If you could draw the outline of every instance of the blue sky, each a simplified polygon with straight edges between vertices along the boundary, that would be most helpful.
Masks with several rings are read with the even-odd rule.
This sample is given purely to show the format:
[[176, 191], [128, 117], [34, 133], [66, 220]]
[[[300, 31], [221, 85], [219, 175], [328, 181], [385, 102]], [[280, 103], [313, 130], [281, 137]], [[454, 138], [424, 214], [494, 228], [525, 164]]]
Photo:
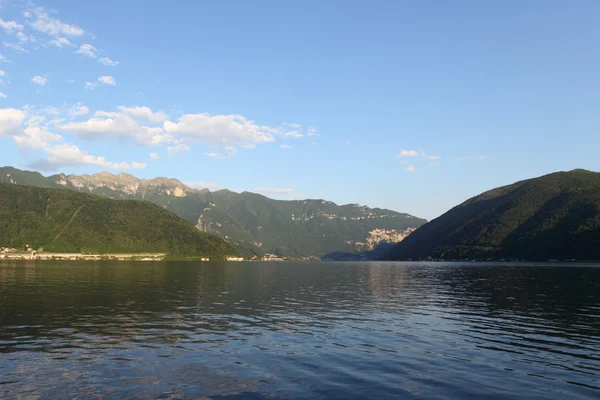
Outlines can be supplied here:
[[29, 2], [0, 0], [0, 146], [1, 164], [53, 173], [126, 172], [144, 178], [167, 175], [193, 185], [255, 191], [277, 198], [317, 198], [389, 208], [430, 219], [470, 197], [491, 188], [551, 172], [579, 168], [600, 170], [600, 52], [599, 1], [454, 1], [326, 1], [201, 1], [161, 2], [130, 0]]

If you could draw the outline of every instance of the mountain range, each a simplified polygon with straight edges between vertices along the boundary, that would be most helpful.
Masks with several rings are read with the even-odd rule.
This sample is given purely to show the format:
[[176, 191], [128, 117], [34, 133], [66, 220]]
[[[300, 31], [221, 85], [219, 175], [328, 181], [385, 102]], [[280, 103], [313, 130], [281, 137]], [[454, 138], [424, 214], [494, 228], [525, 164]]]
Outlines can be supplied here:
[[175, 179], [164, 178], [142, 179], [123, 173], [116, 175], [106, 172], [89, 175], [72, 175], [58, 174], [46, 177], [37, 172], [25, 171], [10, 167], [2, 167], [0, 171], [0, 182], [49, 188], [63, 188], [113, 199], [128, 199], [149, 201], [170, 211], [194, 225], [198, 230], [216, 235], [224, 239], [244, 255], [249, 256], [270, 253], [291, 257], [326, 257], [335, 258], [339, 255], [356, 254], [379, 254], [391, 244], [402, 240], [427, 221], [408, 214], [382, 209], [350, 204], [341, 206], [327, 200], [276, 200], [251, 192], [238, 193], [225, 189], [211, 192], [207, 189], [194, 189]]
[[475, 259], [564, 260], [570, 259], [585, 260], [600, 260], [600, 173], [583, 170], [575, 170], [567, 172], [560, 172], [518, 182], [488, 191], [466, 201], [419, 228], [405, 240], [395, 246], [382, 257], [386, 260], [416, 260], [429, 258], [440, 259]]
[[199, 231], [191, 224], [166, 210], [151, 203], [131, 200], [119, 201], [82, 193], [61, 189], [51, 189], [0, 183], [0, 247], [19, 249], [27, 247], [48, 252], [75, 253], [140, 253], [144, 252], [165, 253], [172, 259], [182, 259], [208, 257], [212, 260], [221, 260], [230, 255], [236, 255], [236, 250], [219, 237]]

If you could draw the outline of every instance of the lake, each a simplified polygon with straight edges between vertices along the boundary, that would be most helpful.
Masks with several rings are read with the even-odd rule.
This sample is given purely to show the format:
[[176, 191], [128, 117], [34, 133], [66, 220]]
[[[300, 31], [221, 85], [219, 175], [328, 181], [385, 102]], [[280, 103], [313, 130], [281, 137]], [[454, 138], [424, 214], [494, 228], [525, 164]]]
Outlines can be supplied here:
[[592, 265], [436, 263], [326, 263], [58, 262], [20, 262], [0, 262], [0, 398], [55, 399], [68, 398], [95, 399], [105, 398], [328, 399], [481, 399], [600, 399], [600, 268]]

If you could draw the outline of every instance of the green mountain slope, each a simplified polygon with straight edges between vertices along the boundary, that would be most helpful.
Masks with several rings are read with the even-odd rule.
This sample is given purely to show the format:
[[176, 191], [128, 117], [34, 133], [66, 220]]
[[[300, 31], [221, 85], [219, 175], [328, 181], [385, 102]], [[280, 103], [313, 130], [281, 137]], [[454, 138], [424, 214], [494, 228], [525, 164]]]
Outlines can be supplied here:
[[104, 172], [93, 175], [70, 175], [60, 174], [46, 177], [36, 172], [23, 171], [9, 167], [0, 168], [0, 182], [5, 182], [46, 187], [60, 187], [116, 199], [133, 199], [150, 201], [178, 215], [194, 225], [200, 230], [218, 235], [245, 255], [272, 253], [294, 257], [325, 256], [332, 253], [368, 253], [382, 243], [399, 241], [426, 221], [403, 213], [354, 205], [339, 206], [331, 202], [319, 200], [277, 201], [258, 194], [246, 192], [238, 193], [227, 190], [211, 191], [193, 189], [174, 179], [160, 178], [145, 180], [126, 174], [115, 175]]
[[467, 201], [421, 227], [405, 240], [397, 245], [382, 258], [390, 260], [422, 259], [428, 257], [450, 259], [475, 258], [540, 260], [559, 259], [600, 260], [600, 173], [581, 170], [560, 172], [520, 182], [488, 191]]
[[152, 252], [167, 253], [172, 257], [183, 257], [206, 256], [216, 259], [237, 253], [230, 245], [218, 237], [198, 231], [194, 226], [168, 211], [148, 202], [125, 200], [121, 201], [60, 189], [40, 188], [0, 183], [0, 246], [20, 248], [27, 244], [35, 249], [42, 248], [46, 251], [59, 252], [78, 252], [121, 253]]

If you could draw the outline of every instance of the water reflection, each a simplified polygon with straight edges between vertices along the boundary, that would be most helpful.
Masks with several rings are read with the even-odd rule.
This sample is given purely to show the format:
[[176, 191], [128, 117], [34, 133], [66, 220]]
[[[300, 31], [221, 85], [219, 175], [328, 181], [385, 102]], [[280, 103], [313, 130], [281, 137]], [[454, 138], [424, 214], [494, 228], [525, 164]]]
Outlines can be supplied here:
[[434, 398], [478, 397], [547, 398], [583, 398], [600, 395], [600, 268], [516, 265], [349, 263], [165, 263], [7, 262], [0, 264], [0, 397], [14, 397], [18, 392], [43, 397], [164, 397], [193, 398], [200, 396], [266, 396], [300, 398], [379, 398], [417, 395]]

